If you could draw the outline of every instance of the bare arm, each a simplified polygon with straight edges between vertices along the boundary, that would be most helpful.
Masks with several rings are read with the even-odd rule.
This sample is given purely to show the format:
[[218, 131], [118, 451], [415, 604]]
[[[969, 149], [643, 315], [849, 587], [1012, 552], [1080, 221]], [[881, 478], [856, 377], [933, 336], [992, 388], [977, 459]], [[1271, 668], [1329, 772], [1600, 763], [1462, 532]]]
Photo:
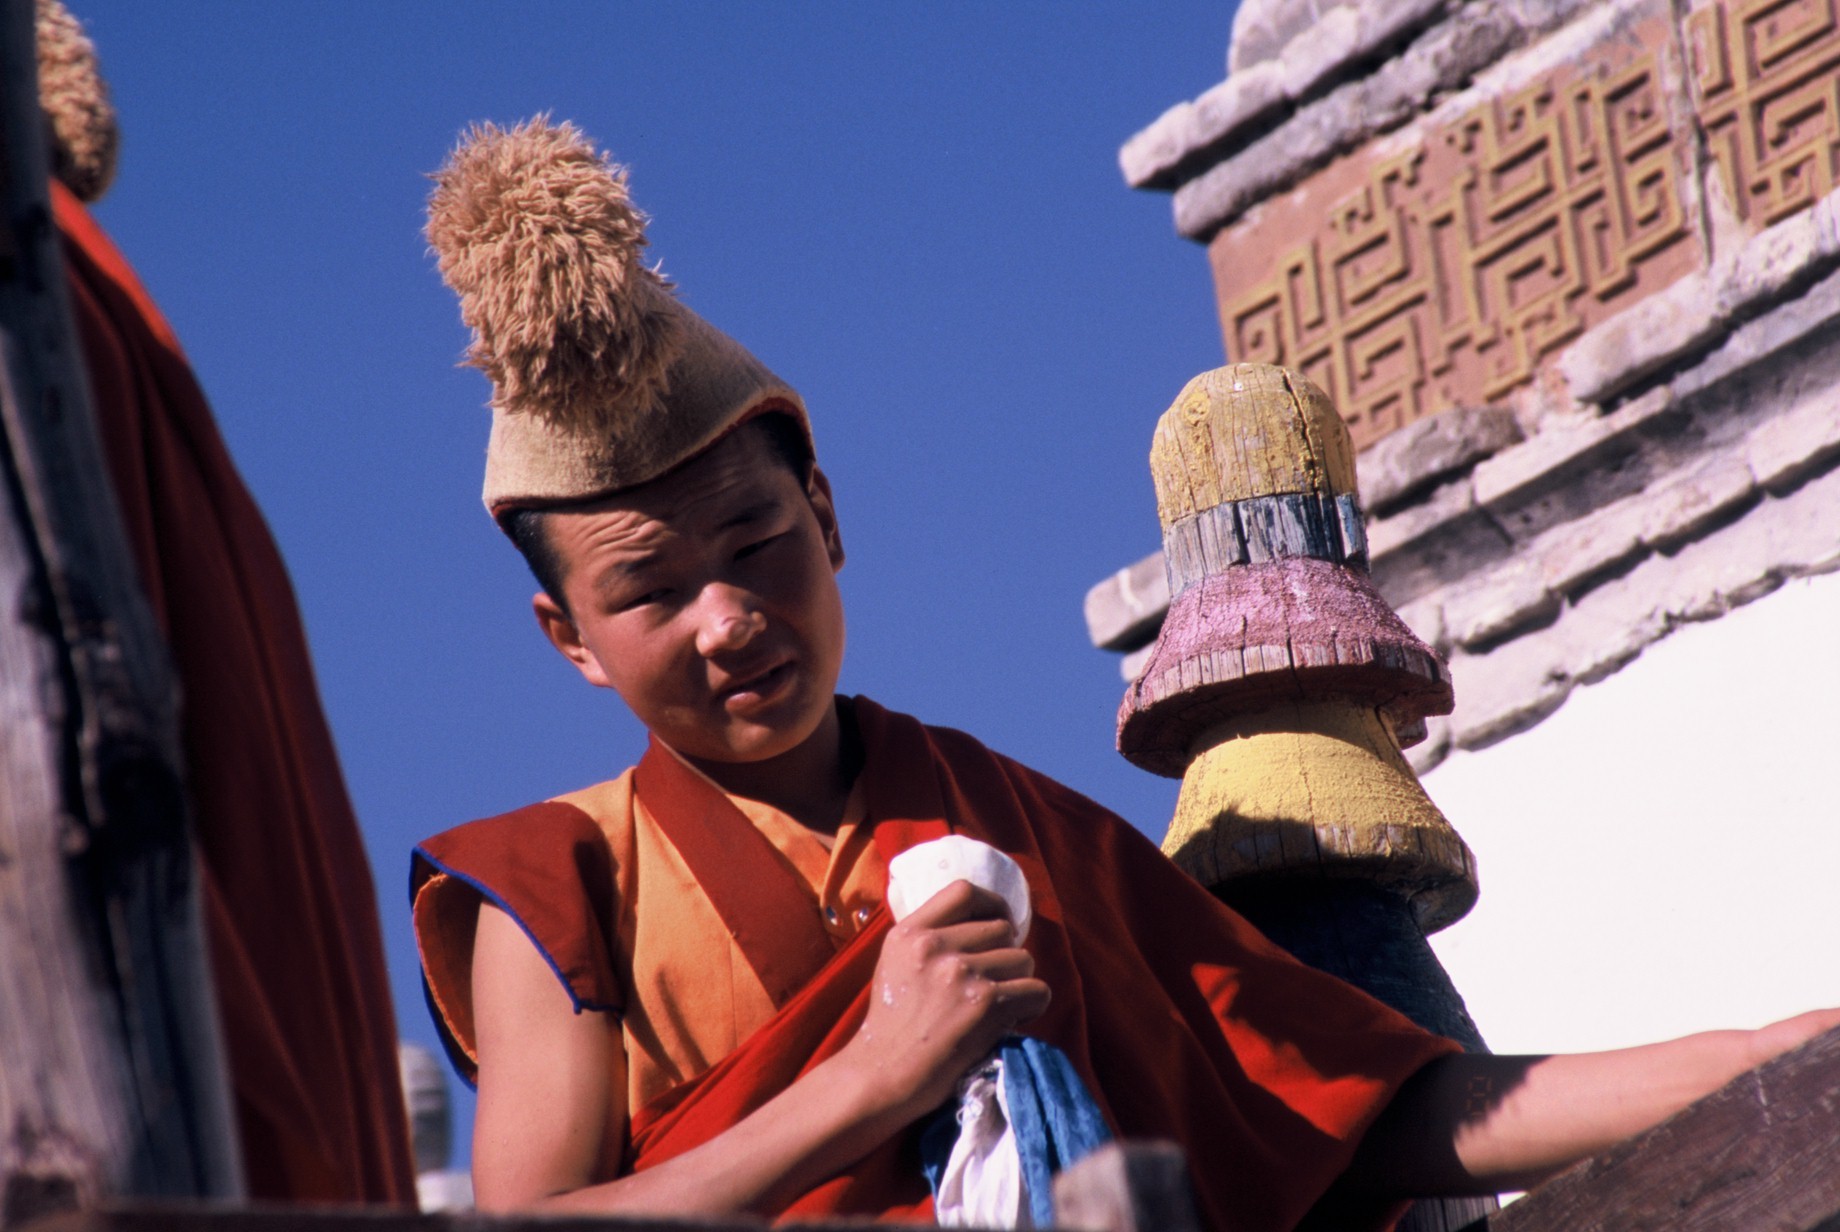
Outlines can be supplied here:
[[710, 1214], [773, 1208], [839, 1171], [948, 1098], [959, 1076], [1014, 1026], [1042, 1012], [1049, 996], [1025, 950], [1013, 949], [1001, 899], [957, 882], [891, 930], [875, 973], [876, 989], [863, 1030], [843, 1049], [734, 1127], [701, 1146], [645, 1172], [616, 1178], [599, 1171], [613, 1135], [623, 1133], [625, 1076], [617, 1021], [606, 1014], [574, 1014], [568, 997], [537, 950], [508, 916], [489, 905], [480, 911], [472, 983], [480, 1065], [474, 1153], [474, 1185], [481, 1209]]
[[1432, 1063], [1406, 1084], [1369, 1132], [1342, 1183], [1362, 1190], [1400, 1196], [1489, 1193], [1530, 1187], [1579, 1160], [1653, 1126], [1740, 1075], [1840, 1023], [1840, 1010], [1815, 1011], [1754, 1031], [1711, 1031], [1667, 1042], [1606, 1052], [1555, 1056], [1452, 1056]]

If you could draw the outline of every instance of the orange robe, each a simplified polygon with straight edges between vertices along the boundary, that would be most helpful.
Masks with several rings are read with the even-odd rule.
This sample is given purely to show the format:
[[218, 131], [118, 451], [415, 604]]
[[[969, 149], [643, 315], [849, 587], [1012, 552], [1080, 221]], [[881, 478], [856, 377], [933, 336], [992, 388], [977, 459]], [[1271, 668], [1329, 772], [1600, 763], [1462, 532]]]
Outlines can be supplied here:
[[171, 650], [182, 694], [182, 735], [201, 866], [206, 928], [250, 1196], [261, 1200], [414, 1203], [414, 1179], [396, 1052], [396, 1036], [370, 870], [319, 701], [295, 600], [278, 550], [225, 449], [206, 402], [172, 332], [126, 262], [74, 196], [54, 182], [53, 199], [103, 447], [142, 584]]
[[[871, 841], [860, 858], [885, 868], [887, 854], [930, 836], [956, 831], [991, 843], [1017, 860], [1030, 883], [1036, 919], [1027, 945], [1055, 996], [1046, 1014], [1023, 1029], [1066, 1051], [1121, 1136], [1174, 1138], [1188, 1150], [1203, 1217], [1215, 1229], [1291, 1229], [1345, 1167], [1366, 1128], [1406, 1078], [1432, 1058], [1458, 1050], [1345, 984], [1295, 962], [1173, 866], [1139, 833], [1092, 802], [953, 731], [929, 728], [858, 697], [851, 706], [866, 752], [860, 783]], [[860, 1021], [888, 912], [878, 906], [843, 950], [825, 942], [826, 906], [811, 895], [793, 907], [792, 879], [774, 865], [771, 845], [711, 786], [655, 747], [635, 771], [599, 788], [456, 828], [418, 847], [411, 887], [430, 1000], [463, 1073], [474, 1058], [468, 983], [472, 931], [481, 895], [508, 910], [547, 957], [579, 1009], [620, 1014], [629, 1056], [657, 1046], [660, 1021], [691, 1031], [705, 1003], [753, 1006], [749, 1017], [722, 1027], [746, 1036], [727, 1056], [648, 1100], [634, 1100], [615, 1171], [652, 1166], [721, 1132], [847, 1041]], [[890, 1143], [781, 1212], [790, 1215], [926, 1215], [927, 1201], [909, 1135]], [[652, 913], [708, 913], [710, 928], [681, 933], [651, 927]], [[752, 967], [768, 998], [733, 998], [720, 975]], [[1395, 1211], [1376, 1207], [1347, 1227], [1385, 1227]]]

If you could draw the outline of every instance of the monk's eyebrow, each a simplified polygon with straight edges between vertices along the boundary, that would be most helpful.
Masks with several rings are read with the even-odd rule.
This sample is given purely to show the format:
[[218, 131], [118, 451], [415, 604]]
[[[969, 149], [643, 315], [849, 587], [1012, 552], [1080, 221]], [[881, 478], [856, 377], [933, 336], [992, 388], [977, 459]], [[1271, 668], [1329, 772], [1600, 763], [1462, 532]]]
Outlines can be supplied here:
[[770, 498], [745, 507], [722, 522], [717, 528], [719, 532], [747, 525], [767, 519], [780, 509], [782, 502], [777, 499]]
[[644, 552], [628, 557], [623, 557], [610, 563], [600, 571], [595, 580], [595, 589], [604, 592], [617, 587], [620, 583], [641, 577], [663, 561], [663, 552]]
[[[626, 581], [641, 577], [666, 560], [667, 552], [655, 550], [644, 550], [612, 560], [600, 572], [595, 581], [596, 589], [606, 590]], [[784, 501], [776, 497], [769, 497], [748, 505], [729, 516], [716, 526], [714, 534], [772, 519], [783, 507]]]
[[647, 552], [639, 555], [621, 558], [610, 565], [604, 573], [630, 577], [643, 573], [651, 569], [663, 559], [662, 553]]

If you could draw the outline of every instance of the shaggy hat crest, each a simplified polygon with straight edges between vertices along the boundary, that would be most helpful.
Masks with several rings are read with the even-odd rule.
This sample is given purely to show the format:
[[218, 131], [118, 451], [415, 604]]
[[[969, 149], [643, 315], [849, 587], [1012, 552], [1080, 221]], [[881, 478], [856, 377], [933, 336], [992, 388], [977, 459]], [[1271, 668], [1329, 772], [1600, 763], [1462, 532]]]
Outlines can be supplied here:
[[435, 178], [427, 228], [444, 279], [459, 295], [463, 320], [476, 332], [467, 359], [493, 379], [500, 410], [589, 425], [656, 412], [683, 333], [666, 280], [641, 263], [647, 219], [630, 202], [626, 170], [595, 149], [572, 124], [551, 125], [541, 117], [506, 131], [490, 124], [475, 126]]
[[573, 126], [540, 116], [508, 129], [491, 124], [473, 126], [435, 177], [426, 232], [445, 282], [459, 295], [462, 318], [474, 333], [466, 360], [492, 380], [494, 424], [487, 465], [486, 503], [494, 513], [592, 498], [646, 481], [691, 457], [745, 417], [773, 408], [805, 420], [799, 396], [749, 354], [678, 301], [665, 277], [644, 262], [646, 216], [631, 201], [625, 171]]
[[53, 175], [83, 201], [92, 203], [103, 197], [115, 174], [119, 137], [116, 116], [101, 75], [95, 48], [79, 21], [57, 0], [38, 0], [34, 9], [39, 102], [49, 124]]

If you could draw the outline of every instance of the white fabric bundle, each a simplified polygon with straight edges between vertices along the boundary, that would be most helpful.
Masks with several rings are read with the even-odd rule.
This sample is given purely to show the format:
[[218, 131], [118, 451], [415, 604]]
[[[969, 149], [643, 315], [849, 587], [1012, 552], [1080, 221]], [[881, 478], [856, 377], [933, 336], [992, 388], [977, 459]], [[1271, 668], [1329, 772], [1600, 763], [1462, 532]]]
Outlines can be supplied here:
[[1015, 944], [1020, 946], [1028, 937], [1031, 915], [1029, 887], [1020, 868], [1011, 857], [984, 842], [961, 835], [950, 835], [914, 846], [890, 860], [887, 902], [894, 919], [897, 923], [950, 884], [960, 879], [1001, 896], [1007, 904], [1016, 935]]
[[943, 1169], [935, 1202], [935, 1219], [940, 1226], [986, 1228], [1028, 1227], [1032, 1223], [1019, 1149], [1010, 1121], [1001, 1058], [994, 1057], [960, 1082], [958, 1115], [959, 1133]]
[[[935, 1218], [940, 1225], [994, 1228], [1030, 1226], [1029, 1203], [1018, 1146], [1010, 1124], [1000, 1058], [993, 1056], [966, 1076], [958, 1087], [960, 1130], [942, 1174], [935, 1199]], [[954, 881], [964, 880], [1000, 896], [1007, 903], [1018, 946], [1027, 938], [1031, 916], [1029, 889], [1021, 869], [1011, 857], [981, 841], [951, 834], [906, 850], [890, 861], [887, 902], [897, 923]]]

